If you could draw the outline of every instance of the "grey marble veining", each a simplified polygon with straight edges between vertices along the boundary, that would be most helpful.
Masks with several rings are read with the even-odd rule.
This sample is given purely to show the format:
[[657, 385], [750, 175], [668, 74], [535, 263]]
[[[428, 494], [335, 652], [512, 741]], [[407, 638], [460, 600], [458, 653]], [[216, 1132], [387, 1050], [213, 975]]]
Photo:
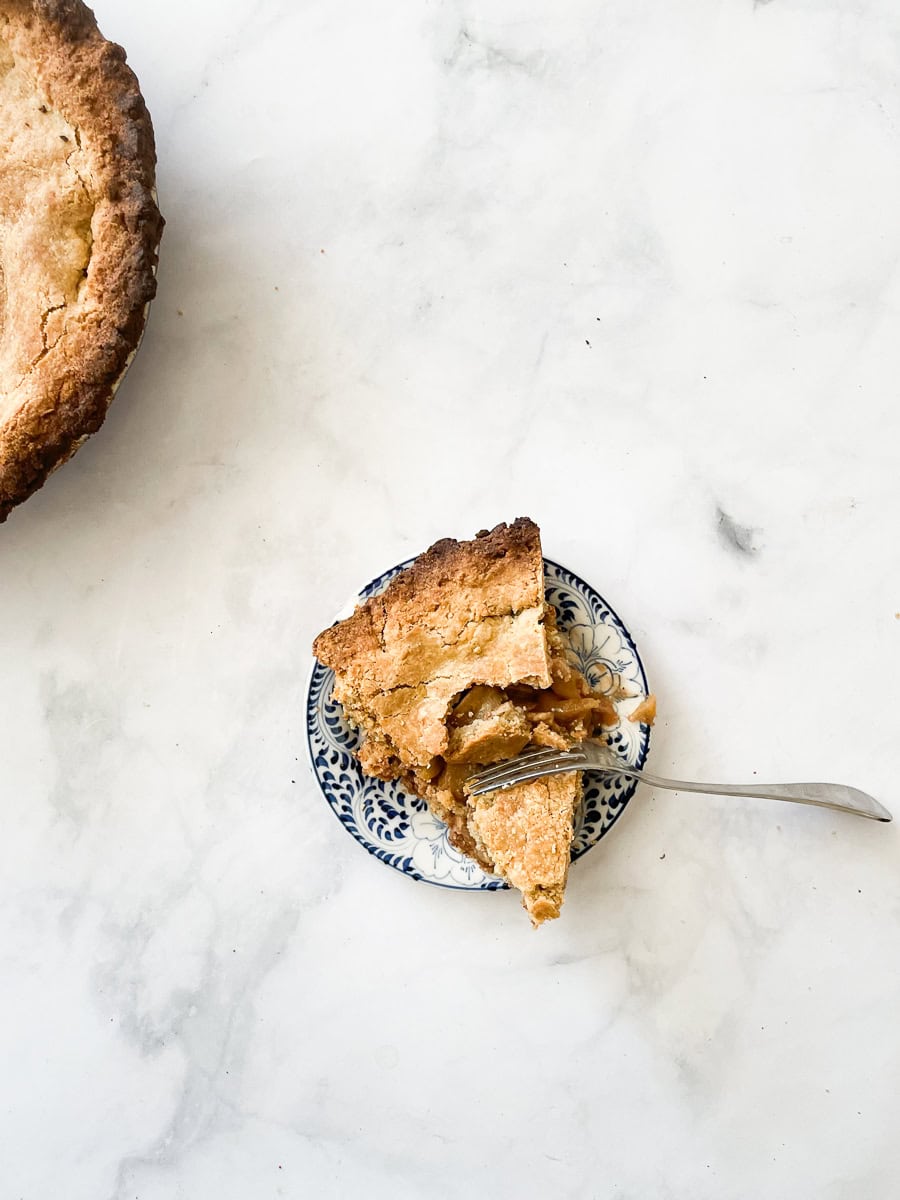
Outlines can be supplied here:
[[732, 1200], [763, 1196], [890, 1200], [900, 1168], [894, 1113], [900, 1076], [900, 857], [896, 829], [783, 806], [641, 792], [610, 836], [573, 869], [564, 918], [534, 934], [510, 894], [459, 895], [415, 885], [369, 859], [329, 814], [304, 763], [303, 691], [311, 639], [358, 585], [433, 541], [527, 513], [541, 524], [546, 551], [598, 586], [635, 633], [661, 706], [651, 763], [682, 778], [832, 778], [858, 784], [900, 813], [896, 780], [900, 597], [897, 383], [900, 372], [900, 10], [889, 0], [497, 2], [374, 6], [351, 0], [144, 5], [96, 0], [101, 28], [127, 47], [155, 120], [166, 234], [149, 332], [103, 431], [0, 529], [0, 807], [1, 1200], [204, 1200], [495, 1195]]

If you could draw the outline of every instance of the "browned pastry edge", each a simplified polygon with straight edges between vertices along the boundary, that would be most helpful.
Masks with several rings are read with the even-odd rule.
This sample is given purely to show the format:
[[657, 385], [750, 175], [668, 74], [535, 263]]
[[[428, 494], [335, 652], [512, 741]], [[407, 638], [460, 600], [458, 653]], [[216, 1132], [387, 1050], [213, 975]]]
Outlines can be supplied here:
[[[394, 603], [415, 601], [424, 609], [436, 608], [441, 601], [442, 591], [455, 573], [463, 569], [474, 575], [473, 558], [486, 566], [507, 558], [512, 569], [518, 559], [542, 563], [539, 528], [530, 518], [520, 517], [510, 524], [500, 523], [491, 530], [479, 532], [474, 540], [463, 542], [448, 538], [437, 542], [417, 557], [411, 565], [391, 580], [384, 592], [365, 601], [350, 616], [320, 633], [313, 645], [313, 654], [326, 666], [339, 670], [349, 660], [379, 647], [379, 632], [384, 626], [386, 609]], [[540, 603], [543, 585], [542, 575], [536, 586], [532, 604]]]
[[[529, 518], [520, 518], [511, 525], [501, 524], [463, 543], [448, 538], [436, 543], [393, 579], [383, 593], [359, 605], [352, 614], [321, 633], [313, 645], [315, 656], [336, 673], [334, 694], [349, 720], [364, 731], [357, 756], [364, 774], [386, 779], [401, 778], [407, 791], [424, 799], [435, 816], [446, 823], [451, 845], [519, 890], [534, 927], [559, 915], [563, 902], [572, 836], [572, 816], [582, 783], [578, 772], [531, 781], [478, 800], [465, 796], [465, 782], [480, 765], [517, 754], [525, 743], [566, 747], [589, 735], [601, 720], [614, 713], [608, 700], [594, 694], [580, 672], [568, 663], [554, 608], [545, 599], [539, 529]], [[385, 731], [382, 713], [372, 702], [380, 687], [394, 688], [397, 676], [380, 669], [381, 661], [401, 659], [411, 644], [415, 650], [425, 644], [408, 635], [414, 626], [440, 627], [440, 615], [460, 611], [483, 623], [499, 615], [513, 625], [517, 612], [537, 609], [541, 618], [529, 635], [545, 644], [547, 680], [515, 677], [507, 662], [507, 683], [546, 692], [552, 703], [542, 707], [538, 696], [532, 708], [519, 692], [510, 700], [499, 690], [503, 682], [492, 675], [478, 676], [472, 688], [471, 676], [412, 674], [413, 679], [449, 680], [465, 689], [452, 700], [442, 693], [438, 699], [448, 706], [439, 718], [447, 734], [439, 751], [427, 747], [429, 759], [409, 759], [391, 740], [393, 730]], [[519, 714], [522, 741], [495, 756], [489, 738], [498, 736], [500, 714]], [[484, 756], [467, 757], [466, 735]], [[399, 691], [421, 685], [404, 682], [396, 685]]]
[[0, 521], [43, 484], [50, 473], [74, 453], [83, 440], [102, 425], [117, 384], [139, 342], [144, 327], [146, 306], [154, 295], [157, 252], [164, 223], [154, 198], [156, 156], [151, 119], [122, 48], [102, 38], [92, 12], [79, 0], [0, 0], [0, 24], [16, 57], [26, 60], [55, 109], [77, 130], [85, 130], [84, 148], [89, 157], [95, 207], [92, 223], [93, 244], [86, 280], [63, 342], [22, 385], [23, 403], [0, 428]]

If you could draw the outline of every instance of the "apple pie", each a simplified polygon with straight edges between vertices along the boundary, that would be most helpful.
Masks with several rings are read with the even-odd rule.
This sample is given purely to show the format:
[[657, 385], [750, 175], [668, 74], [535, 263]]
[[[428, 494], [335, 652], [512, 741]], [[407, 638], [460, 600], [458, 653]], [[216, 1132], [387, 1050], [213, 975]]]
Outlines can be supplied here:
[[364, 736], [358, 753], [363, 772], [384, 779], [400, 779], [447, 824], [452, 844], [519, 890], [534, 926], [559, 915], [569, 866], [574, 814], [580, 795], [580, 772], [552, 776], [475, 798], [466, 796], [465, 782], [480, 767], [515, 756], [529, 745], [566, 748], [619, 720], [610, 697], [594, 692], [585, 678], [568, 661], [553, 607], [546, 601], [539, 529], [530, 519], [522, 518], [466, 541], [441, 540], [390, 581], [385, 591], [359, 605], [351, 616], [321, 633], [314, 643], [315, 656], [335, 673], [334, 696]]
[[163, 223], [155, 201], [155, 149], [150, 117], [121, 48], [104, 40], [89, 9], [79, 0], [0, 0], [0, 522], [101, 426], [116, 387], [140, 341], [148, 304], [154, 293], [157, 252]]

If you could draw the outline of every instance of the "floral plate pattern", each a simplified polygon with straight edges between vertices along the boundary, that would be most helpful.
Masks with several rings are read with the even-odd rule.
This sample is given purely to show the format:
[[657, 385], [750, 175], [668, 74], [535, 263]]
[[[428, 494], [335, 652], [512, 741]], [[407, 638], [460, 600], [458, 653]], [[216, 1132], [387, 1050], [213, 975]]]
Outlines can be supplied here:
[[[507, 886], [455, 849], [448, 841], [446, 826], [432, 815], [423, 800], [409, 794], [397, 781], [387, 782], [363, 776], [354, 753], [360, 741], [358, 732], [347, 723], [340, 705], [333, 698], [334, 672], [314, 661], [307, 694], [307, 740], [312, 770], [326, 799], [343, 826], [372, 856], [416, 880], [458, 890], [498, 890]], [[546, 598], [556, 609], [559, 628], [567, 638], [569, 657], [595, 687], [609, 693], [621, 686], [633, 698], [615, 702], [622, 718], [649, 689], [635, 642], [614, 611], [596, 591], [565, 567], [544, 559]], [[608, 832], [637, 788], [634, 780], [585, 774], [583, 800], [576, 817], [571, 859], [578, 859]], [[606, 734], [608, 742], [628, 764], [641, 768], [648, 754], [650, 728], [626, 720]], [[383, 591], [390, 579], [411, 564], [411, 559], [380, 575], [361, 592], [359, 601]]]

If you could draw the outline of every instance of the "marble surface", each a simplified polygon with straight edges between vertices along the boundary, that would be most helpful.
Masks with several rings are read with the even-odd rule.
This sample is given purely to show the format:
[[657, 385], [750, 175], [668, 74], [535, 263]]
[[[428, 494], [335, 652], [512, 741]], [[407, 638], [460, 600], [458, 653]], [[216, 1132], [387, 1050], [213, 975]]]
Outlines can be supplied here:
[[897, 377], [900, 373], [900, 12], [894, 0], [588, 0], [370, 5], [360, 0], [95, 2], [103, 31], [126, 45], [155, 119], [167, 231], [148, 336], [103, 432], [0, 530], [0, 806], [0, 1196], [5, 1200], [146, 1200], [470, 1196], [852, 1200], [895, 1197], [900, 1161], [900, 848], [897, 829], [787, 806], [641, 792], [609, 838], [573, 869], [564, 919], [533, 934], [512, 894], [452, 894], [412, 883], [368, 858], [334, 821], [305, 765], [302, 702], [311, 639], [357, 585], [432, 541], [528, 513], [541, 523], [546, 551], [596, 584], [633, 628], [661, 704], [651, 763], [688, 778], [829, 778], [857, 783], [900, 812], [896, 770], [900, 613]]

